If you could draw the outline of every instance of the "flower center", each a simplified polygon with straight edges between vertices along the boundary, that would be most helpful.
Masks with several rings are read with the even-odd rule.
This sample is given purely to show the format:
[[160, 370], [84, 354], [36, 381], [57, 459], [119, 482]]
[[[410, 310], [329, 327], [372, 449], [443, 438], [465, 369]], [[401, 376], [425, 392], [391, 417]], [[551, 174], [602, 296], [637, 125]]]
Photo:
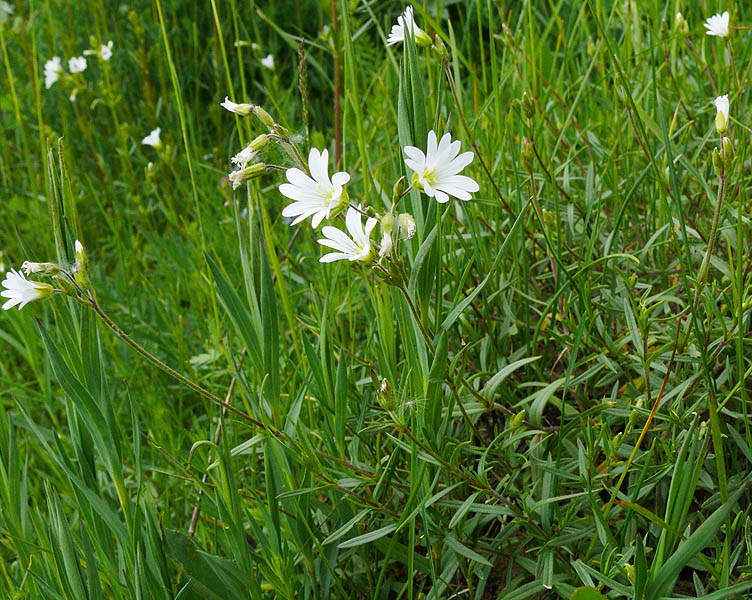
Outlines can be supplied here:
[[434, 169], [426, 169], [424, 168], [421, 174], [421, 179], [426, 183], [432, 187], [434, 187], [437, 181], [437, 175]]

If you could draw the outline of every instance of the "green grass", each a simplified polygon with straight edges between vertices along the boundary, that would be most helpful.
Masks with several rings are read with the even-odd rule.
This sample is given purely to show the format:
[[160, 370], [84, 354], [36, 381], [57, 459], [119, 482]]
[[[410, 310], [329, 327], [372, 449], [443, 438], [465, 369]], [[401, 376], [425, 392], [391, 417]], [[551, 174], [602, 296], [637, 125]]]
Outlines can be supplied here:
[[[96, 306], [61, 295], [0, 315], [0, 397], [6, 417], [0, 423], [0, 597], [69, 599], [444, 598], [504, 599], [587, 598], [634, 598], [752, 598], [750, 361], [749, 78], [752, 13], [743, 2], [733, 6], [730, 42], [706, 35], [702, 23], [722, 7], [712, 2], [439, 1], [414, 6], [418, 24], [443, 42], [443, 53], [413, 43], [384, 46], [403, 5], [395, 2], [269, 2], [153, 0], [131, 3], [37, 0], [0, 8], [0, 261], [5, 271], [29, 260], [74, 265], [74, 239], [85, 244]], [[398, 205], [416, 218], [418, 234], [400, 247], [403, 262], [384, 260], [389, 275], [362, 263], [321, 264], [320, 231], [284, 222], [283, 172], [272, 170], [232, 192], [229, 159], [266, 128], [258, 118], [233, 115], [218, 106], [225, 97], [260, 105], [287, 130], [303, 157], [312, 146], [335, 154], [335, 108], [339, 109], [341, 169], [350, 172], [349, 198], [384, 215], [404, 167], [403, 145], [425, 146], [427, 130], [450, 131], [476, 158], [463, 172], [481, 184], [472, 201], [440, 204], [413, 189]], [[729, 93], [734, 156], [720, 175], [714, 167], [716, 95]], [[69, 75], [67, 60], [112, 39], [112, 60], [89, 56], [85, 72]], [[272, 140], [260, 154], [265, 164], [294, 167], [283, 143]], [[67, 75], [46, 90], [42, 67], [53, 56], [60, 56]], [[161, 149], [140, 144], [153, 128], [161, 127]], [[674, 23], [679, 9], [690, 25], [686, 35]], [[271, 52], [274, 71], [259, 64]]]

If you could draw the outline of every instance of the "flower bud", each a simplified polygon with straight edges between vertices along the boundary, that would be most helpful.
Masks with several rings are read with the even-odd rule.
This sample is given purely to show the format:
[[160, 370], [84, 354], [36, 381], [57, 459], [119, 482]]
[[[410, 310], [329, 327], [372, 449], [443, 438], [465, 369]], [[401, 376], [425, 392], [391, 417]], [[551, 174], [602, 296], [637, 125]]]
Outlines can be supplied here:
[[74, 266], [74, 278], [77, 284], [82, 288], [86, 290], [90, 289], [91, 285], [88, 272], [89, 270], [89, 265], [87, 256], [84, 248], [80, 241], [76, 239], [75, 244], [75, 256], [76, 262]]
[[264, 125], [271, 129], [275, 126], [274, 120], [272, 118], [261, 106], [256, 106], [252, 109], [254, 113]]
[[728, 129], [729, 115], [729, 102], [728, 95], [723, 95], [716, 98], [714, 101], [717, 111], [715, 122], [716, 129], [718, 133], [723, 134]]
[[380, 388], [377, 392], [377, 400], [380, 405], [386, 410], [391, 410], [393, 407], [393, 403], [391, 387], [387, 379], [385, 378], [381, 380], [381, 384]]
[[260, 134], [250, 142], [249, 147], [253, 152], [258, 152], [264, 148], [267, 144], [268, 140], [268, 136], [265, 134]]
[[722, 155], [723, 163], [725, 171], [730, 171], [733, 162], [734, 154], [734, 149], [732, 140], [728, 137], [724, 137], [722, 141], [721, 151]]
[[401, 176], [395, 184], [394, 183], [392, 194], [392, 202], [393, 204], [399, 200], [404, 192], [406, 187], [406, 181], [404, 176]]
[[524, 167], [527, 171], [533, 171], [534, 155], [532, 145], [529, 140], [525, 137], [523, 137], [521, 143], [521, 157], [522, 163]]
[[401, 213], [397, 219], [400, 232], [403, 239], [411, 239], [415, 234], [417, 230], [417, 226], [415, 221], [413, 217], [408, 213]]
[[677, 11], [675, 19], [675, 26], [676, 30], [680, 35], [684, 36], [688, 35], [689, 31], [689, 26], [686, 20], [683, 15]]
[[526, 118], [530, 119], [534, 116], [535, 112], [535, 104], [533, 100], [527, 92], [523, 92], [522, 101], [522, 111]]
[[513, 429], [519, 427], [526, 418], [526, 410], [523, 410], [512, 417], [510, 421], [510, 427]]
[[718, 176], [722, 175], [724, 171], [724, 163], [718, 148], [717, 147], [713, 149], [712, 158], [713, 166]]

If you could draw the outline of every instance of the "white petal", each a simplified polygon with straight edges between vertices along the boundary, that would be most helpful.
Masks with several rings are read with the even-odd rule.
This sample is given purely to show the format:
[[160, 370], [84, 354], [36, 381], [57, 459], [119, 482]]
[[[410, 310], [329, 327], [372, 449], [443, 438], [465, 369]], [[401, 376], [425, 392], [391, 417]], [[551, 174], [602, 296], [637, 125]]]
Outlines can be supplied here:
[[308, 164], [311, 172], [311, 175], [318, 185], [322, 185], [326, 184], [331, 185], [328, 174], [328, 150], [324, 149], [321, 153], [317, 148], [312, 148], [309, 154]]
[[437, 139], [435, 131], [431, 130], [428, 134], [427, 153], [426, 153], [428, 161], [429, 159], [436, 154], [437, 148]]
[[436, 200], [440, 203], [444, 203], [448, 202], [449, 198], [447, 194], [440, 190], [435, 190], [434, 192], [434, 196]]
[[333, 175], [331, 179], [333, 186], [338, 187], [336, 186], [342, 187], [350, 181], [350, 175], [346, 172], [338, 172]]
[[320, 258], [318, 262], [324, 263], [328, 263], [336, 261], [350, 258], [349, 254], [337, 253], [328, 253]]

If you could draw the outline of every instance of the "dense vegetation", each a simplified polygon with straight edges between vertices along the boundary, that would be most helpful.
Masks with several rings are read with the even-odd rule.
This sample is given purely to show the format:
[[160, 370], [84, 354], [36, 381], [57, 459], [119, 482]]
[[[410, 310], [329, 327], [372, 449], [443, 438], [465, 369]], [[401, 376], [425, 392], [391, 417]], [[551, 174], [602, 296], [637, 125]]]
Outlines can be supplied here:
[[[3, 598], [128, 599], [384, 598], [569, 599], [749, 598], [752, 593], [750, 326], [749, 114], [752, 10], [725, 2], [432, 0], [412, 7], [420, 29], [387, 46], [404, 4], [369, 1], [294, 2], [18, 0], [0, 3], [0, 261], [3, 273], [27, 263], [29, 282], [6, 283], [39, 300], [0, 315], [2, 406], [0, 432], [0, 594]], [[445, 199], [431, 187], [440, 176], [409, 161], [427, 148], [428, 132], [449, 133], [474, 159], [461, 170], [469, 200]], [[293, 224], [288, 199], [302, 191], [311, 149], [327, 150], [329, 173], [348, 172], [345, 186], [314, 184], [304, 193], [342, 199], [320, 227], [309, 218]], [[354, 207], [346, 223], [347, 200], [379, 223], [348, 259], [324, 264], [321, 241], [366, 220]], [[726, 9], [732, 12], [727, 36], [722, 17], [703, 23]]]

